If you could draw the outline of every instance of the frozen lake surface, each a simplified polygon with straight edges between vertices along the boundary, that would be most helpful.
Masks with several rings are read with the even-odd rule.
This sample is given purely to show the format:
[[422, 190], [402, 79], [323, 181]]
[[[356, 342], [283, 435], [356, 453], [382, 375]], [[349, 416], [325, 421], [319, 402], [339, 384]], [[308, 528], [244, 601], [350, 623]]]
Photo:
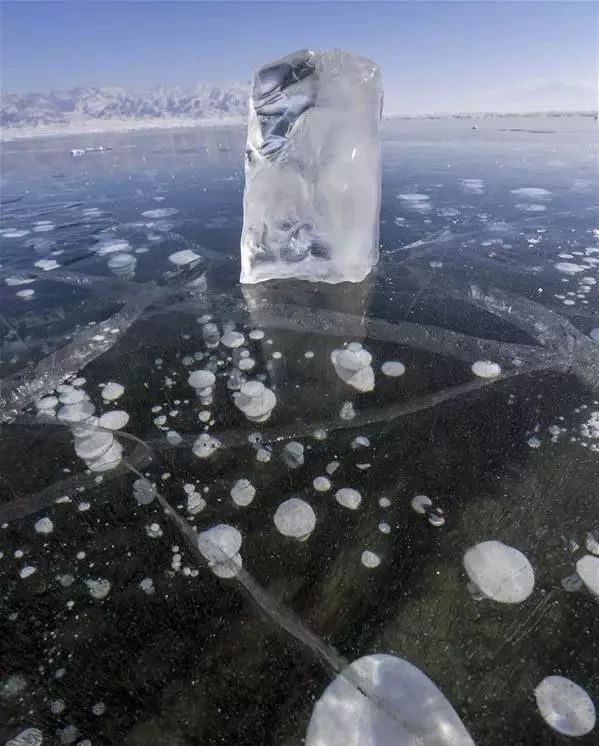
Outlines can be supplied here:
[[0, 437], [0, 743], [144, 746], [242, 746], [549, 745], [599, 742], [594, 710], [599, 699], [599, 194], [596, 122], [591, 117], [384, 122], [380, 263], [364, 283], [332, 286], [280, 280], [241, 288], [238, 282], [245, 131], [234, 127], [44, 139], [5, 143], [2, 149]]

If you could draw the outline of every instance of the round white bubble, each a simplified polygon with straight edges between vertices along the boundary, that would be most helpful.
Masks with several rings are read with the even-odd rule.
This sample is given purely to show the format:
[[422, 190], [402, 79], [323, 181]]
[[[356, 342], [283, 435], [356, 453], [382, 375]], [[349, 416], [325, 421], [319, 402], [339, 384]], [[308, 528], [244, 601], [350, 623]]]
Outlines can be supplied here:
[[344, 507], [355, 511], [360, 505], [362, 498], [361, 494], [357, 490], [350, 488], [340, 488], [335, 494], [335, 498], [338, 503]]
[[592, 700], [584, 689], [565, 677], [555, 675], [544, 678], [534, 691], [539, 712], [548, 725], [556, 731], [566, 736], [579, 737], [586, 735], [595, 728], [596, 718], [596, 711]]
[[486, 360], [479, 360], [472, 364], [472, 372], [478, 377], [487, 379], [496, 377], [501, 374], [501, 368], [499, 364]]
[[387, 361], [381, 366], [381, 370], [384, 375], [388, 377], [399, 377], [404, 374], [406, 369], [404, 364], [398, 361]]
[[304, 540], [314, 530], [316, 523], [316, 516], [311, 506], [306, 502], [298, 498], [291, 498], [282, 503], [278, 508], [274, 516], [274, 523], [278, 531], [285, 536]]
[[533, 591], [535, 582], [533, 569], [527, 558], [518, 550], [499, 541], [492, 540], [480, 543], [466, 551], [463, 561], [466, 572], [471, 581], [486, 598], [502, 603], [520, 603], [529, 597]]

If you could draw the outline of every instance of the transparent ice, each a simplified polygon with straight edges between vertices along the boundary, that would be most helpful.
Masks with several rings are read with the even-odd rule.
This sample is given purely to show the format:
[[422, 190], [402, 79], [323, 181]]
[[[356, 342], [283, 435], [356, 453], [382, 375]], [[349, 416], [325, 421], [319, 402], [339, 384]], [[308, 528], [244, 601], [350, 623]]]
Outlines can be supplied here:
[[369, 60], [338, 50], [327, 52], [300, 50], [262, 67], [256, 72], [250, 101], [245, 172], [244, 221], [241, 245], [241, 282], [249, 284], [275, 278], [293, 278], [334, 283], [345, 281], [359, 282], [365, 278], [378, 260], [381, 169], [379, 145], [379, 129], [382, 106], [381, 76], [377, 65]]

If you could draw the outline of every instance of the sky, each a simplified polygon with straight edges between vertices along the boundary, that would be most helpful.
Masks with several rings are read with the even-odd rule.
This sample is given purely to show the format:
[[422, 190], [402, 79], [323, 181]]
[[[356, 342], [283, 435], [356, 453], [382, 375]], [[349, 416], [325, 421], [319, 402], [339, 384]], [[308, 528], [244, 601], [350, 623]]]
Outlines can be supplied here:
[[50, 0], [45, 2], [1, 0], [2, 92], [45, 91], [92, 85], [142, 89], [159, 85], [247, 81], [257, 66], [299, 48], [343, 48], [376, 60], [383, 72], [386, 112], [404, 114], [470, 111], [512, 111], [597, 109], [599, 3], [570, 1], [469, 1], [321, 2], [232, 2], [124, 1]]

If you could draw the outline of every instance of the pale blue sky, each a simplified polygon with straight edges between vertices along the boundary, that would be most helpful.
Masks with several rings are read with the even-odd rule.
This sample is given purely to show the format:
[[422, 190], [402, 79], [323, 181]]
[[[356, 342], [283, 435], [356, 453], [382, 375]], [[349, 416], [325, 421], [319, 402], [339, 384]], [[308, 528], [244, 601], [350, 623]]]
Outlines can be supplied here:
[[255, 66], [300, 47], [329, 48], [339, 46], [375, 59], [382, 68], [386, 93], [386, 111], [397, 113], [597, 108], [598, 4], [594, 2], [462, 2], [455, 0], [443, 2], [215, 2], [85, 1], [81, 0], [37, 2], [2, 1], [2, 91], [43, 91], [89, 85], [107, 85], [140, 89], [160, 84], [246, 81]]

